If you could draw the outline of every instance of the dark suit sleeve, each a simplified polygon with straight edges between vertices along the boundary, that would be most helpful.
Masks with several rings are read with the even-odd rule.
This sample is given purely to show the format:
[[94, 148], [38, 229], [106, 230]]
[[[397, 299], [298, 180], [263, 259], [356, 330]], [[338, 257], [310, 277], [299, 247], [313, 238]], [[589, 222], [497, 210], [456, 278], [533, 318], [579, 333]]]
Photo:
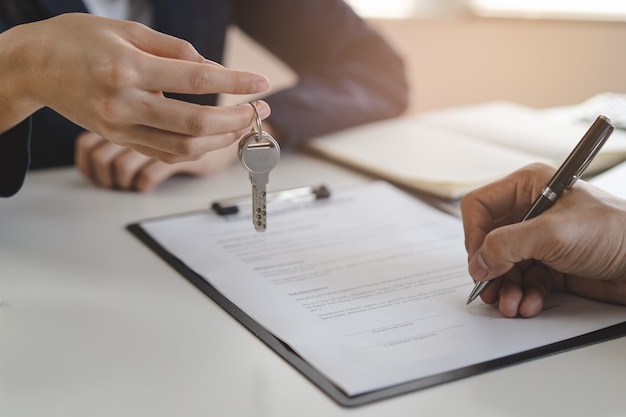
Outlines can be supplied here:
[[296, 85], [271, 95], [266, 98], [272, 109], [271, 122], [279, 131], [288, 146], [296, 145], [309, 138], [356, 125], [398, 115], [406, 108], [408, 100], [408, 89], [402, 60], [383, 38], [373, 30], [344, 3], [338, 0], [235, 0], [233, 11], [234, 22], [246, 33], [277, 56], [297, 74], [298, 81]]
[[8, 197], [17, 193], [22, 186], [29, 166], [29, 144], [31, 128], [31, 118], [23, 122], [4, 133], [0, 135], [0, 197]]
[[[8, 197], [14, 195], [22, 187], [29, 165], [30, 158], [29, 149], [29, 145], [31, 130], [31, 120], [29, 118], [6, 132], [0, 134], [0, 197]], [[0, 33], [6, 30], [6, 26], [0, 19]]]

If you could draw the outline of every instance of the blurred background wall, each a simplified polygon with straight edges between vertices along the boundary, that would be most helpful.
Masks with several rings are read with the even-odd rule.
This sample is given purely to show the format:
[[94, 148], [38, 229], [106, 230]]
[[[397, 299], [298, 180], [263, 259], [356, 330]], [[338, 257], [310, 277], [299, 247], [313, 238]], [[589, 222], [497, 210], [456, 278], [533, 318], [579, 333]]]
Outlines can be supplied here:
[[[509, 17], [483, 17], [461, 10], [456, 2], [444, 10], [440, 7], [423, 15], [400, 18], [365, 18], [376, 29], [395, 47], [405, 60], [411, 87], [410, 113], [499, 99], [509, 100], [536, 107], [548, 107], [580, 103], [598, 92], [626, 92], [626, 21]], [[230, 31], [225, 64], [230, 67], [253, 70], [267, 75], [275, 88], [280, 88], [294, 81], [291, 72], [237, 29]], [[241, 97], [226, 97], [225, 102], [243, 101]]]

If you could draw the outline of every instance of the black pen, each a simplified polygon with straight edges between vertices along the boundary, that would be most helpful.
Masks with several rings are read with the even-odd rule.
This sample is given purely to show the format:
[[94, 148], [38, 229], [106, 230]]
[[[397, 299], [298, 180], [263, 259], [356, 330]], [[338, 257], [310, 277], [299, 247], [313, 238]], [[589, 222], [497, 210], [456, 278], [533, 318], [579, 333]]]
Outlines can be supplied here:
[[[570, 189], [573, 185], [583, 174], [598, 152], [607, 140], [613, 131], [612, 121], [606, 116], [600, 115], [594, 122], [548, 183], [543, 189], [521, 221], [525, 221], [534, 218], [552, 206], [563, 193], [565, 190]], [[469, 304], [477, 298], [486, 287], [490, 281], [477, 281], [465, 304]]]

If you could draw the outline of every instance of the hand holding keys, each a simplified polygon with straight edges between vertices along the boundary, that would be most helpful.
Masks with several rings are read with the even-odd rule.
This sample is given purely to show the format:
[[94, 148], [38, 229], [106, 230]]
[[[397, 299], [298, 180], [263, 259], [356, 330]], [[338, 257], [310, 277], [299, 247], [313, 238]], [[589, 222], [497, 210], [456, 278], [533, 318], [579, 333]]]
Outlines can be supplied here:
[[252, 216], [253, 223], [257, 232], [262, 232], [266, 230], [266, 187], [269, 182], [269, 172], [277, 165], [280, 158], [280, 147], [277, 141], [269, 134], [262, 130], [261, 120], [254, 101], [249, 103], [254, 109], [256, 115], [255, 126], [252, 130], [240, 139], [238, 150], [238, 155], [241, 163], [245, 169], [249, 171], [249, 176], [252, 186], [252, 205], [253, 209]]

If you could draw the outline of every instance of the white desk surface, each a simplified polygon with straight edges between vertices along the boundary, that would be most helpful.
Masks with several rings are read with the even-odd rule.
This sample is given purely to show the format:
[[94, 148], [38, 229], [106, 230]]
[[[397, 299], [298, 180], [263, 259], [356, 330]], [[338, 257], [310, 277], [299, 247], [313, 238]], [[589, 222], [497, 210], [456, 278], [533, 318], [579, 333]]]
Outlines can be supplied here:
[[[624, 386], [626, 379], [626, 337], [509, 367], [354, 409], [344, 409], [335, 403], [123, 228], [126, 224], [151, 217], [205, 208], [211, 200], [249, 193], [247, 174], [236, 164], [228, 172], [204, 179], [176, 178], [147, 194], [100, 190], [91, 186], [73, 169], [48, 170], [29, 174], [24, 188], [15, 197], [0, 200], [0, 413], [2, 417], [41, 416], [85, 417], [166, 416], [300, 416], [569, 416], [625, 416]], [[362, 182], [365, 177], [310, 157], [294, 154], [285, 156], [271, 176], [271, 190], [322, 183], [332, 188]]]

